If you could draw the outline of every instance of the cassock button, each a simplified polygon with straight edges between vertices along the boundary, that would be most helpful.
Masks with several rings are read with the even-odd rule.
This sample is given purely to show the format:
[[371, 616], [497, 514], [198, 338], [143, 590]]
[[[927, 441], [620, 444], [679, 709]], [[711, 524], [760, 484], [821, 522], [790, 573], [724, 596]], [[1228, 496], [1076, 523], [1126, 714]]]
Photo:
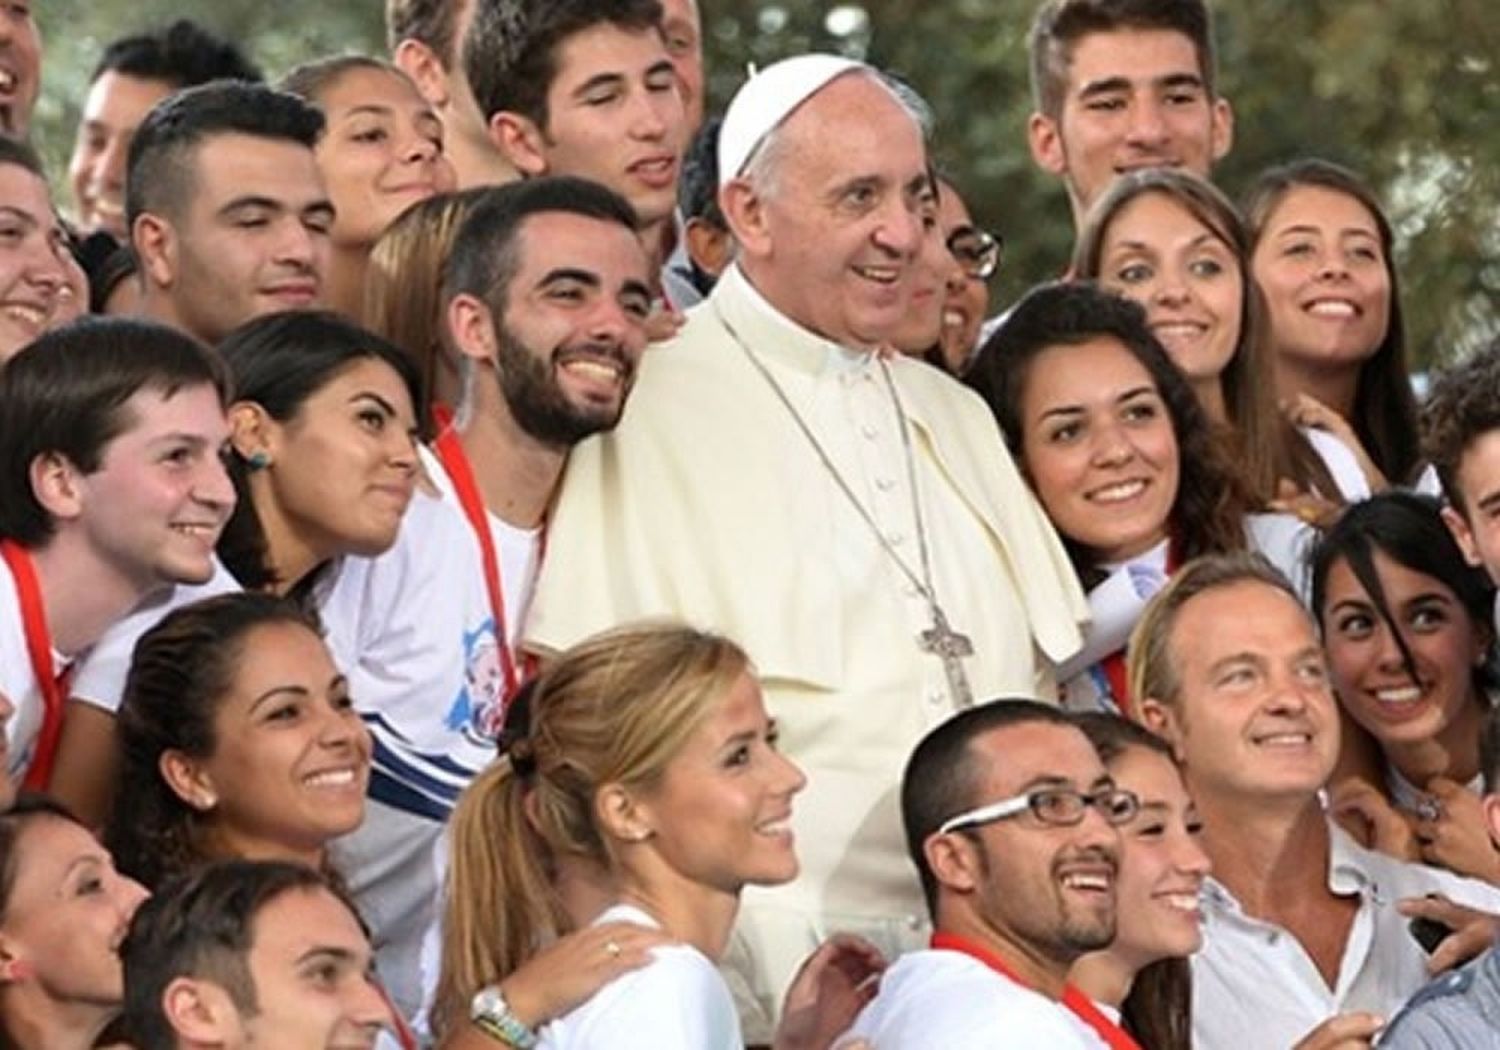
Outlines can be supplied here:
[[868, 440], [874, 440], [878, 435], [878, 430], [872, 425], [866, 424], [861, 427], [861, 435]]
[[914, 915], [908, 915], [906, 918], [906, 924], [909, 930], [915, 931], [921, 928], [922, 924], [922, 920], [920, 916]]
[[876, 479], [876, 488], [883, 492], [888, 492], [894, 487], [895, 483], [894, 479], [887, 477], [880, 477]]
[[888, 532], [884, 535], [887, 541], [892, 547], [900, 547], [905, 541], [905, 534], [897, 532]]

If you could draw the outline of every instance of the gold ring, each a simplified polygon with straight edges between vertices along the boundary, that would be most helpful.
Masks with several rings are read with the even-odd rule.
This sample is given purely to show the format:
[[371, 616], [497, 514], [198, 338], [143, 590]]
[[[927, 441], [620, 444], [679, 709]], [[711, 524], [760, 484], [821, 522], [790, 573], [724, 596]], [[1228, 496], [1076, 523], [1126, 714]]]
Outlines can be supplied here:
[[622, 952], [621, 948], [615, 941], [611, 940], [605, 944], [605, 951], [610, 958], [617, 958]]

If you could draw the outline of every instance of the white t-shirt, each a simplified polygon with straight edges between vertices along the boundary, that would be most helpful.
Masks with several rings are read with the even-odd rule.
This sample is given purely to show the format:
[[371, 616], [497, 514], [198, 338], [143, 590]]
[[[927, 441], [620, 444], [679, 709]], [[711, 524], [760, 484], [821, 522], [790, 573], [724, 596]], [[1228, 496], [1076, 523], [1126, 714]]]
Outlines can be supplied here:
[[860, 1036], [879, 1050], [1086, 1050], [1107, 1050], [1107, 1045], [1088, 1025], [1061, 1004], [1012, 981], [968, 954], [944, 949], [930, 949], [904, 954], [882, 975], [878, 994], [861, 1012], [842, 1042]]
[[[26, 644], [25, 629], [20, 609], [18, 592], [8, 566], [0, 560], [0, 691], [11, 701], [14, 711], [6, 727], [7, 739], [6, 767], [11, 780], [18, 782], [29, 764], [43, 720], [45, 705], [41, 689], [34, 675]], [[54, 666], [60, 671], [64, 665], [63, 655], [53, 651]]]
[[169, 613], [192, 602], [243, 589], [218, 559], [213, 558], [213, 576], [206, 583], [195, 585], [179, 584], [150, 597], [132, 612], [109, 628], [96, 644], [83, 655], [71, 683], [71, 696], [113, 714], [118, 710], [135, 647], [141, 636]]
[[1426, 955], [1408, 929], [1409, 919], [1395, 910], [1398, 900], [1437, 892], [1460, 904], [1500, 914], [1500, 890], [1481, 882], [1365, 849], [1331, 822], [1329, 886], [1336, 893], [1359, 896], [1359, 908], [1345, 946], [1335, 987], [1331, 990], [1299, 941], [1285, 929], [1246, 915], [1231, 894], [1211, 877], [1204, 886], [1204, 946], [1193, 958], [1193, 1046], [1199, 1050], [1243, 1050], [1248, 1032], [1256, 1033], [1255, 1046], [1290, 1047], [1331, 1015], [1353, 1011], [1370, 1011], [1390, 1018], [1403, 1002], [1427, 983]]
[[[495, 758], [493, 735], [503, 722], [503, 679], [492, 611], [484, 581], [478, 543], [455, 500], [419, 490], [412, 499], [393, 547], [376, 558], [346, 558], [320, 609], [335, 662], [349, 678], [352, 695], [374, 742], [369, 798], [362, 827], [335, 843], [334, 856], [373, 931], [380, 972], [394, 1001], [406, 1017], [415, 1017], [422, 1002], [419, 958], [424, 931], [436, 921], [440, 885], [432, 863], [433, 849], [460, 792]], [[540, 534], [514, 529], [491, 518], [504, 584], [507, 629], [514, 645], [535, 571]], [[428, 472], [442, 489], [448, 484], [439, 464], [423, 450]]]
[[[744, 1044], [730, 992], [715, 964], [695, 948], [684, 944], [653, 948], [650, 964], [614, 979], [578, 1008], [545, 1026], [539, 1032], [538, 1050], [742, 1050]], [[593, 924], [626, 921], [654, 928], [660, 926], [651, 916], [634, 906], [622, 904], [608, 908]]]

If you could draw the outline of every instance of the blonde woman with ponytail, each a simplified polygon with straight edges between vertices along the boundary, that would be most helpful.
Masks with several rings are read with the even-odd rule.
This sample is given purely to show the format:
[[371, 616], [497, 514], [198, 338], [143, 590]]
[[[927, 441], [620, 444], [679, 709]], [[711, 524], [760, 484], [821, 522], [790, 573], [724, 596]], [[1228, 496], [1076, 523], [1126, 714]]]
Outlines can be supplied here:
[[[651, 948], [648, 965], [614, 978], [579, 1006], [533, 1032], [508, 1025], [518, 1012], [508, 998], [501, 1010], [512, 1015], [502, 1026], [479, 1021], [491, 1039], [524, 1049], [740, 1050], [744, 1045], [728, 988], [715, 967], [727, 945], [744, 885], [788, 882], [798, 870], [789, 823], [792, 798], [806, 778], [776, 750], [776, 731], [745, 653], [723, 638], [681, 626], [645, 625], [618, 629], [582, 642], [549, 665], [509, 721], [501, 742], [502, 757], [466, 790], [452, 816], [440, 979], [432, 1019], [447, 1048], [493, 1046], [460, 1020], [471, 1015], [471, 999], [498, 976], [534, 977], [517, 969], [543, 963], [548, 944], [582, 963], [585, 937], [597, 960], [612, 961], [641, 946], [623, 939], [621, 929], [661, 930], [676, 942]], [[861, 980], [879, 968], [872, 948], [838, 938], [815, 953], [788, 999], [791, 1022], [778, 1037], [777, 1048], [827, 1046], [862, 996]], [[811, 994], [857, 972], [833, 997]]]

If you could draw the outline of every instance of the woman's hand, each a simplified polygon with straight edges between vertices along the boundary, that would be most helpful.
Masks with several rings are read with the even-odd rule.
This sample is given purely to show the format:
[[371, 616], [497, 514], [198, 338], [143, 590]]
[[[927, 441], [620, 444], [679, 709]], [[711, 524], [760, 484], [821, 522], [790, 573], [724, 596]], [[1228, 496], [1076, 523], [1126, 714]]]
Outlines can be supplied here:
[[1480, 798], [1464, 786], [1446, 777], [1434, 777], [1424, 788], [1436, 801], [1430, 812], [1415, 819], [1415, 833], [1422, 859], [1428, 863], [1444, 867], [1457, 873], [1500, 885], [1500, 859], [1491, 840]]
[[1323, 430], [1344, 444], [1355, 458], [1373, 494], [1383, 492], [1389, 487], [1389, 482], [1371, 458], [1352, 427], [1340, 414], [1308, 394], [1300, 393], [1292, 399], [1281, 403], [1282, 412], [1294, 425]]
[[874, 944], [851, 934], [835, 934], [817, 948], [801, 965], [785, 996], [781, 1019], [773, 1044], [774, 1050], [825, 1050], [852, 1025], [858, 1013], [874, 996], [879, 976], [887, 962]]
[[673, 942], [665, 932], [629, 922], [612, 922], [575, 931], [547, 946], [500, 982], [502, 994], [515, 1017], [532, 1029], [567, 1013], [593, 996], [599, 989], [623, 973], [640, 968], [650, 962], [652, 948]]
[[1429, 974], [1436, 975], [1473, 959], [1493, 945], [1500, 930], [1500, 916], [1457, 904], [1440, 895], [1433, 894], [1423, 898], [1407, 898], [1396, 903], [1400, 913], [1411, 918], [1427, 918], [1447, 926], [1452, 932], [1442, 940], [1428, 958], [1427, 967]]
[[1351, 777], [1339, 782], [1330, 789], [1330, 813], [1347, 832], [1365, 847], [1407, 861], [1419, 861], [1421, 857], [1419, 844], [1412, 820], [1392, 806], [1381, 792], [1363, 779]]
[[1343, 504], [1312, 491], [1302, 489], [1289, 479], [1283, 478], [1278, 481], [1276, 497], [1266, 506], [1269, 510], [1294, 516], [1307, 525], [1322, 530], [1329, 528], [1337, 519], [1344, 509]]

